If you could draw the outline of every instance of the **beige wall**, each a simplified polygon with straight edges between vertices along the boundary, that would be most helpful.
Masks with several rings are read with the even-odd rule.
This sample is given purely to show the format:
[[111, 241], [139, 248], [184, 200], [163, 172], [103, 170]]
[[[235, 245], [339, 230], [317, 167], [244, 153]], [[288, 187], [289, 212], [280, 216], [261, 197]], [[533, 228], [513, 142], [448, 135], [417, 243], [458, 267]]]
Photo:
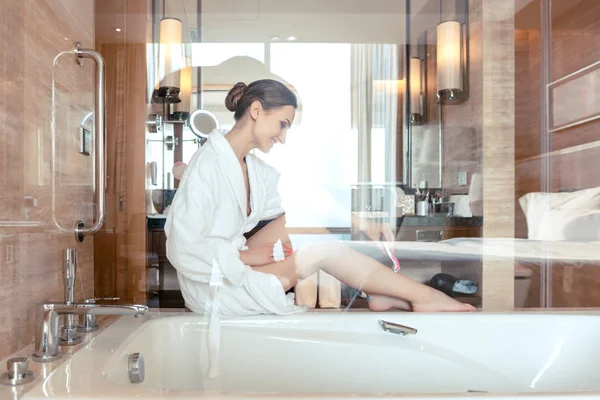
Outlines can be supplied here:
[[[64, 289], [62, 269], [62, 249], [76, 247], [79, 257], [78, 274], [75, 289], [75, 299], [91, 296], [93, 282], [92, 239], [76, 245], [72, 230], [75, 221], [82, 218], [88, 222], [92, 220], [92, 181], [91, 158], [78, 154], [78, 126], [85, 115], [93, 109], [94, 64], [88, 61], [82, 68], [75, 64], [72, 54], [75, 41], [81, 41], [85, 47], [94, 47], [93, 0], [3, 0], [0, 16], [0, 89], [0, 191], [3, 200], [0, 204], [0, 320], [0, 359], [34, 341], [34, 308], [37, 303], [50, 300], [64, 301]], [[56, 144], [55, 162], [53, 167], [52, 137], [54, 124]], [[29, 206], [25, 196], [33, 196], [38, 207]], [[53, 212], [53, 198], [56, 206]]]
[[450, 192], [459, 193], [467, 193], [468, 186], [458, 186], [458, 172], [468, 172], [468, 182], [473, 174], [482, 172], [483, 98], [483, 53], [482, 0], [469, 0], [469, 99], [460, 105], [445, 106], [442, 108], [443, 162], [442, 186]]
[[[483, 82], [482, 77], [482, 20], [480, 0], [471, 0], [469, 6], [469, 52], [470, 56], [469, 73], [470, 94], [468, 100], [458, 105], [445, 105], [441, 107], [437, 104], [437, 56], [436, 29], [439, 22], [439, 1], [430, 0], [425, 3], [418, 2], [420, 8], [412, 20], [412, 36], [411, 43], [416, 43], [417, 38], [425, 31], [427, 36], [427, 112], [426, 123], [412, 126], [413, 164], [413, 184], [417, 185], [421, 180], [427, 180], [429, 185], [434, 187], [440, 184], [445, 189], [454, 193], [467, 193], [468, 187], [458, 185], [458, 172], [468, 172], [470, 177], [474, 172], [481, 172]], [[442, 3], [444, 15], [451, 16], [452, 10], [447, 3]], [[442, 170], [440, 175], [439, 161], [440, 139], [440, 128], [442, 145]]]
[[[441, 129], [442, 151], [442, 187], [450, 193], [468, 193], [469, 186], [458, 186], [458, 172], [467, 172], [469, 177], [476, 173], [481, 173], [483, 178], [483, 237], [513, 237], [514, 231], [514, 6], [512, 2], [469, 0], [469, 100], [457, 105], [436, 106], [436, 26], [439, 21], [438, 1], [429, 0], [413, 19], [412, 35], [414, 44], [423, 29], [427, 29], [428, 57], [428, 109], [427, 124], [413, 127], [413, 183], [417, 185], [420, 180], [434, 180], [438, 176], [439, 138], [438, 133]], [[499, 262], [483, 259], [483, 306], [487, 309], [509, 309], [513, 307], [513, 295], [514, 275], [512, 262]], [[448, 3], [443, 3], [443, 16], [452, 16]]]
[[[514, 12], [514, 3], [510, 1], [481, 1], [481, 16], [482, 45], [481, 49], [482, 71], [482, 104], [480, 109], [483, 116], [482, 141], [483, 215], [484, 220], [483, 231], [483, 238], [509, 238], [514, 236], [515, 125], [514, 121], [515, 109]], [[489, 257], [483, 257], [483, 307], [487, 309], [498, 309], [505, 310], [514, 308], [514, 260], [508, 259], [499, 261]]]

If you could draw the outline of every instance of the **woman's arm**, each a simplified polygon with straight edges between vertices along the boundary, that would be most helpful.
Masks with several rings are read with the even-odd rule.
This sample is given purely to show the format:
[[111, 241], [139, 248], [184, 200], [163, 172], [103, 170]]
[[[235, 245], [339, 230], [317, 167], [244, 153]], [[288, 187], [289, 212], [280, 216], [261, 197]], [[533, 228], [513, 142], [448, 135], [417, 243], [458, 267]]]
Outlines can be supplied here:
[[293, 252], [291, 242], [286, 227], [285, 213], [269, 223], [248, 239], [246, 243], [248, 250], [244, 250], [240, 251], [240, 259], [246, 264], [252, 266], [258, 266], [268, 264], [275, 262], [273, 251], [275, 243], [281, 240], [284, 255], [287, 259]]

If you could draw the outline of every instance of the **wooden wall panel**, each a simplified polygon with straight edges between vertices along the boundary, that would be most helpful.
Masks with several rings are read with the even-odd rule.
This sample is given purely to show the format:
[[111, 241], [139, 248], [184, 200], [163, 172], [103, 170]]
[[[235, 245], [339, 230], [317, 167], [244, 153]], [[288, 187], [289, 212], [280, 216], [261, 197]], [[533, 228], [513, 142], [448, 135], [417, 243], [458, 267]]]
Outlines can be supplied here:
[[[533, 20], [539, 17], [539, 6], [532, 4], [517, 18], [524, 27], [515, 32], [516, 94], [515, 103], [516, 151], [515, 200], [526, 193], [541, 191], [542, 173], [542, 164], [548, 157], [550, 161], [552, 192], [569, 191], [600, 186], [600, 138], [597, 133], [600, 123], [596, 121], [551, 134], [552, 152], [541, 155], [540, 108], [540, 39], [539, 24]], [[584, 0], [572, 5], [563, 2], [553, 4], [552, 39], [552, 80], [559, 79], [599, 60], [600, 50], [596, 45], [600, 37], [600, 3], [593, 0]], [[557, 263], [552, 266], [553, 276], [553, 306], [561, 307], [599, 306], [600, 295], [597, 289], [600, 273], [598, 266], [584, 265], [568, 265]], [[540, 306], [539, 267], [525, 265], [535, 271], [527, 306]], [[525, 217], [518, 205], [515, 209], [515, 236], [525, 238], [527, 234]]]
[[121, 33], [104, 29], [97, 42], [97, 47], [106, 59], [107, 68], [107, 221], [99, 235], [95, 252], [95, 290], [98, 297], [120, 297], [123, 303], [135, 302], [145, 304], [145, 256], [146, 252], [145, 215], [145, 131], [146, 109], [146, 38], [147, 0], [131, 0], [127, 2], [111, 1], [96, 2], [97, 12], [97, 23], [111, 23], [120, 25]]

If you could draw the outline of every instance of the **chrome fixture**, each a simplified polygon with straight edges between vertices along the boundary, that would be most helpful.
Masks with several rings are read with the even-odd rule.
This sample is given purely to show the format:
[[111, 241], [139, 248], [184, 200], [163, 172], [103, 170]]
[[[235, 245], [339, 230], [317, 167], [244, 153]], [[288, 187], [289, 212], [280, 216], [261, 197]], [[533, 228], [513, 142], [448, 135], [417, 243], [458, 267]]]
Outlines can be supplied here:
[[0, 383], [14, 386], [24, 384], [30, 382], [35, 378], [35, 374], [28, 370], [29, 364], [29, 359], [25, 357], [20, 357], [16, 358], [12, 358], [7, 361], [7, 372], [3, 374], [0, 378]]
[[99, 231], [105, 221], [106, 183], [106, 156], [105, 152], [106, 116], [105, 62], [100, 53], [92, 49], [85, 49], [81, 47], [81, 43], [77, 42], [73, 51], [77, 65], [82, 65], [84, 58], [93, 59], [96, 63], [96, 81], [97, 85], [96, 92], [96, 99], [94, 109], [95, 119], [95, 136], [94, 140], [96, 169], [95, 174], [95, 193], [98, 210], [96, 221], [92, 226], [86, 228], [82, 220], [76, 221], [74, 231], [75, 237], [78, 242], [82, 242], [86, 236], [92, 235]]
[[167, 150], [172, 151], [174, 146], [178, 146], [179, 144], [179, 143], [178, 139], [170, 135], [168, 137], [167, 135], [164, 141]]
[[382, 320], [378, 320], [381, 326], [385, 331], [395, 334], [398, 334], [404, 336], [409, 335], [414, 335], [417, 333], [417, 329], [410, 327], [390, 322]]
[[139, 353], [134, 353], [129, 356], [128, 361], [128, 371], [131, 384], [132, 383], [140, 383], [144, 381], [145, 375], [145, 366], [143, 356]]
[[[98, 330], [99, 326], [96, 319], [96, 315], [92, 314], [85, 314], [80, 317], [80, 322], [77, 328], [79, 332], [89, 333]], [[97, 301], [117, 301], [121, 299], [118, 297], [111, 298], [95, 298], [85, 299], [84, 302], [86, 304], [96, 304]]]
[[[65, 297], [65, 302], [69, 305], [74, 303], [74, 285], [76, 277], [77, 254], [75, 248], [64, 249], [63, 255], [64, 275]], [[78, 344], [81, 342], [81, 338], [77, 332], [77, 328], [75, 324], [75, 316], [71, 314], [64, 315], [64, 324], [60, 330], [60, 339], [59, 344], [63, 346], [69, 346]]]
[[38, 306], [36, 312], [35, 345], [35, 351], [33, 355], [33, 360], [39, 362], [49, 362], [60, 358], [58, 343], [58, 338], [59, 328], [58, 319], [59, 315], [71, 314], [84, 315], [90, 314], [95, 315], [110, 315], [131, 316], [138, 317], [144, 315], [149, 307], [142, 305], [115, 305], [79, 304], [45, 303]]
[[158, 114], [149, 114], [147, 120], [147, 128], [149, 133], [157, 133], [161, 131], [162, 121], [162, 116]]

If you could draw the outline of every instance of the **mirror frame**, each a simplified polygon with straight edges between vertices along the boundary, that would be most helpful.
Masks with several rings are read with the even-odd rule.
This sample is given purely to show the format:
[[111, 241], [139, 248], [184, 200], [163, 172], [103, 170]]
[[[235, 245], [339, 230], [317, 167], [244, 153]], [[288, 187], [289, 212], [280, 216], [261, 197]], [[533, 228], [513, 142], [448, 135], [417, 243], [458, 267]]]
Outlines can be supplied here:
[[212, 130], [219, 129], [220, 123], [215, 114], [210, 111], [203, 109], [196, 109], [190, 116], [188, 122], [189, 126], [191, 130], [197, 137], [204, 138], [208, 138], [210, 133], [204, 133], [200, 131], [196, 127], [193, 122], [196, 116], [203, 114], [208, 116], [212, 118], [215, 123], [215, 128]]

